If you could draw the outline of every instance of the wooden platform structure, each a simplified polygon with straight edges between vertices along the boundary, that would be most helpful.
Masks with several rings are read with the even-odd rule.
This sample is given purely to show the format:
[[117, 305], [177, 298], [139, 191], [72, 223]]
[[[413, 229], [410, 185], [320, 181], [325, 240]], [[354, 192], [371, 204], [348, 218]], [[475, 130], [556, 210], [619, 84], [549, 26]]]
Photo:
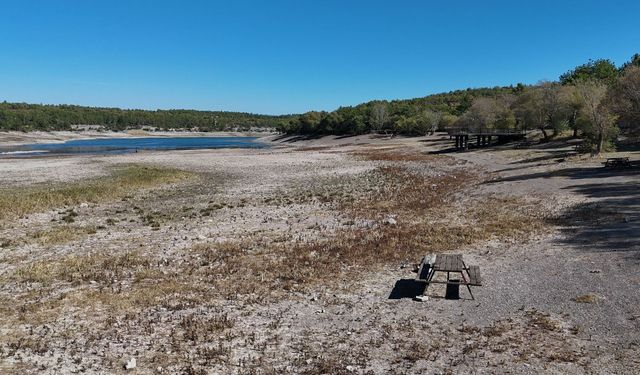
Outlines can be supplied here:
[[487, 147], [493, 144], [501, 144], [506, 142], [525, 139], [527, 134], [526, 130], [510, 130], [488, 129], [472, 129], [455, 128], [447, 130], [451, 140], [455, 137], [455, 148], [459, 150], [465, 150], [469, 148], [469, 140], [475, 140], [475, 147]]

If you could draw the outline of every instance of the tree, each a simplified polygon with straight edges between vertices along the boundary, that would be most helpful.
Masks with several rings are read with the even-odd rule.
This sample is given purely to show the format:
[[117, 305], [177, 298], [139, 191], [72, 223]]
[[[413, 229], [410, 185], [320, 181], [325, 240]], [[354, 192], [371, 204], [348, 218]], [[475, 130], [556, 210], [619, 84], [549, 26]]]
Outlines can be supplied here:
[[542, 92], [537, 86], [532, 88], [528, 88], [519, 96], [514, 104], [516, 116], [520, 122], [527, 128], [531, 129], [536, 128], [540, 129], [545, 140], [549, 140], [549, 136], [546, 130], [549, 116], [547, 108], [543, 105]]
[[540, 98], [543, 102], [541, 103], [547, 114], [547, 124], [553, 129], [553, 137], [564, 130], [569, 122], [569, 106], [565, 98], [561, 93], [560, 87], [556, 84], [551, 82], [544, 81], [539, 84], [539, 89], [541, 93]]
[[634, 54], [630, 60], [622, 65], [619, 70], [620, 72], [624, 72], [628, 67], [635, 66], [640, 67], [640, 54], [636, 54], [638, 53]]
[[495, 99], [486, 97], [475, 98], [472, 104], [459, 120], [458, 124], [463, 127], [469, 130], [479, 130], [487, 128], [492, 128], [496, 120], [496, 115], [497, 113]]
[[616, 116], [612, 114], [608, 107], [606, 102], [607, 94], [607, 86], [602, 81], [592, 80], [584, 80], [576, 83], [576, 91], [582, 102], [582, 107], [579, 119], [581, 125], [588, 142], [595, 147], [595, 154], [599, 155], [603, 150], [606, 142], [616, 134], [616, 125], [615, 127]]
[[582, 108], [583, 103], [574, 86], [573, 85], [569, 85], [560, 87], [559, 94], [566, 107], [567, 115], [567, 121], [568, 125], [573, 131], [573, 137], [576, 138], [578, 137], [578, 117]]
[[560, 82], [564, 85], [576, 83], [583, 80], [594, 80], [601, 81], [608, 84], [613, 84], [617, 78], [618, 70], [615, 65], [609, 59], [599, 59], [597, 60], [591, 60], [587, 63], [579, 66], [572, 70], [567, 72], [560, 76]]
[[625, 69], [611, 91], [611, 98], [612, 108], [615, 114], [618, 115], [620, 127], [623, 132], [631, 136], [640, 136], [640, 66], [628, 65]]
[[422, 114], [423, 122], [424, 120], [427, 130], [433, 135], [440, 125], [440, 122], [442, 118], [442, 113], [436, 112], [429, 110], [425, 110]]
[[372, 127], [372, 129], [378, 132], [382, 130], [387, 122], [389, 118], [389, 116], [386, 102], [375, 102], [372, 107], [371, 111], [370, 116]]

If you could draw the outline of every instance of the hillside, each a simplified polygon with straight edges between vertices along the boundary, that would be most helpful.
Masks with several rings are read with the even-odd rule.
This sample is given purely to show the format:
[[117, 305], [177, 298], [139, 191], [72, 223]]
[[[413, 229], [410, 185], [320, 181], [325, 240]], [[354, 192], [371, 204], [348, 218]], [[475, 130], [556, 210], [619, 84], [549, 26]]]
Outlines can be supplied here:
[[197, 128], [202, 131], [227, 130], [235, 128], [246, 129], [258, 127], [263, 128], [274, 128], [295, 117], [290, 115], [274, 116], [245, 113], [220, 111], [174, 110], [146, 110], [90, 107], [71, 105], [48, 105], [1, 102], [0, 107], [0, 130], [15, 130], [20, 131], [43, 130], [70, 130], [72, 125], [101, 125], [110, 130], [122, 130], [130, 128], [152, 127], [162, 129], [191, 128]]

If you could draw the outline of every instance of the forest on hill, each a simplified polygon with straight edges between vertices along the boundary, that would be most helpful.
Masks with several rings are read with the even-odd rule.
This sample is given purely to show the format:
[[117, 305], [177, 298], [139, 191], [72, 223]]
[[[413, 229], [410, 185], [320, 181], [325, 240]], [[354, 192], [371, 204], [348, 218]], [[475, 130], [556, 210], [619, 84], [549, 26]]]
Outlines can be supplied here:
[[640, 55], [636, 54], [627, 62], [618, 67], [607, 59], [592, 60], [560, 76], [558, 81], [546, 81], [533, 85], [519, 84], [515, 86], [459, 90], [409, 100], [373, 101], [351, 107], [342, 107], [332, 112], [308, 112], [292, 119], [281, 127], [282, 132], [294, 134], [358, 134], [377, 132], [410, 135], [423, 135], [434, 131], [454, 128], [466, 130], [496, 129], [505, 130], [523, 130], [540, 129], [546, 141], [567, 129], [572, 129], [574, 135], [585, 138], [585, 147], [598, 153], [610, 145], [612, 140], [621, 134], [629, 138], [640, 137]]
[[0, 130], [30, 131], [35, 130], [71, 130], [73, 125], [100, 125], [109, 130], [122, 130], [136, 128], [149, 127], [163, 130], [174, 129], [189, 129], [203, 131], [248, 130], [252, 128], [276, 128], [292, 119], [292, 115], [273, 116], [245, 113], [216, 111], [178, 110], [158, 110], [154, 111], [146, 110], [89, 107], [72, 105], [48, 105], [0, 102]]
[[469, 130], [483, 129], [522, 130], [540, 129], [546, 141], [567, 129], [572, 129], [574, 134], [585, 139], [585, 146], [599, 152], [608, 147], [619, 134], [633, 140], [640, 138], [640, 54], [635, 54], [629, 61], [618, 67], [607, 59], [591, 60], [560, 76], [557, 81], [546, 81], [533, 85], [518, 84], [514, 86], [459, 90], [406, 100], [373, 101], [354, 106], [342, 107], [332, 112], [312, 111], [299, 115], [274, 116], [232, 112], [184, 110], [143, 110], [89, 107], [70, 105], [48, 105], [0, 102], [0, 130], [69, 130], [75, 125], [100, 125], [109, 130], [120, 130], [148, 127], [164, 130], [173, 129], [187, 129], [203, 131], [228, 130], [247, 130], [253, 128], [272, 128], [288, 134], [325, 135], [354, 135], [374, 132], [410, 135], [423, 135], [434, 131], [454, 128]]

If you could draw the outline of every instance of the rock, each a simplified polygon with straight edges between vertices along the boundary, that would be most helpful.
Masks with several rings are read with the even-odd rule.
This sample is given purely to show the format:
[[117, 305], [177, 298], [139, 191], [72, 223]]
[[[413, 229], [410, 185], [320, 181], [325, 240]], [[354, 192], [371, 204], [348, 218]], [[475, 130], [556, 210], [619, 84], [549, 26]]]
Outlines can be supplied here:
[[136, 368], [137, 364], [137, 363], [136, 359], [132, 357], [129, 361], [125, 363], [124, 368], [126, 370], [131, 370]]
[[89, 204], [87, 203], [81, 203], [80, 206], [80, 208], [85, 208], [89, 207]]
[[415, 300], [421, 302], [425, 302], [429, 300], [429, 297], [425, 295], [419, 295], [421, 296], [417, 296], [416, 295]]
[[389, 225], [396, 225], [397, 223], [397, 222], [394, 218], [390, 217], [386, 219], [385, 223]]

